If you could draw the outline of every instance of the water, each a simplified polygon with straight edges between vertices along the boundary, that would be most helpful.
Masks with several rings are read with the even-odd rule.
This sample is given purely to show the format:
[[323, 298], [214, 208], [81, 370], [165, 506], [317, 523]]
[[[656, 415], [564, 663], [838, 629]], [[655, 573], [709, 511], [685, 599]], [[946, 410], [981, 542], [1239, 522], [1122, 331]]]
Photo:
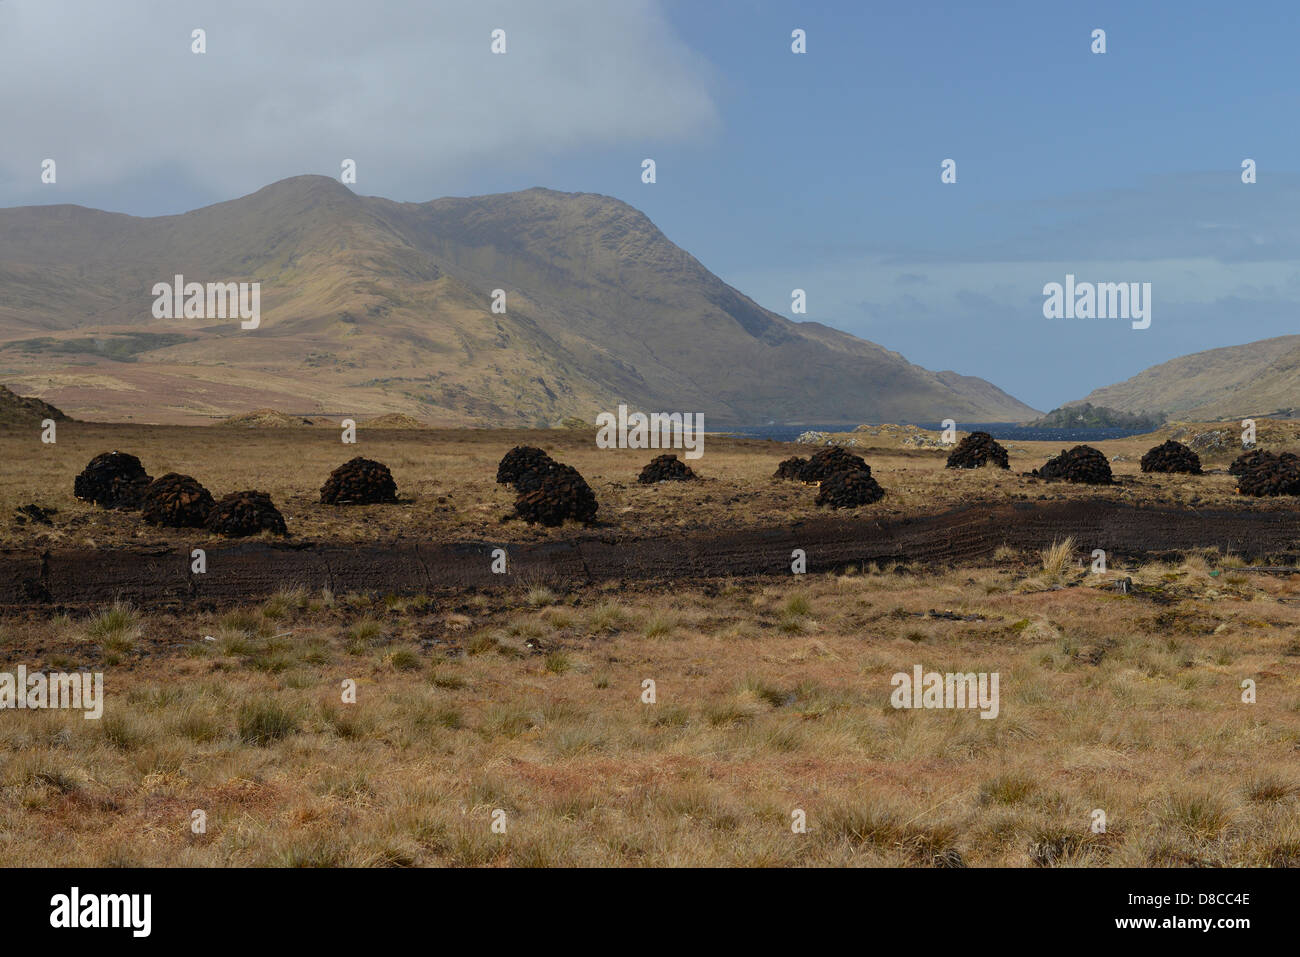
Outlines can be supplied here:
[[[1000, 441], [1040, 441], [1082, 443], [1127, 437], [1151, 432], [1151, 428], [1026, 428], [1013, 423], [959, 423], [958, 428], [960, 432], [985, 431]], [[806, 431], [850, 432], [861, 423], [842, 424], [786, 425], [774, 424], [737, 428], [725, 434], [751, 438], [790, 442]], [[910, 423], [924, 429], [942, 431], [942, 423]]]

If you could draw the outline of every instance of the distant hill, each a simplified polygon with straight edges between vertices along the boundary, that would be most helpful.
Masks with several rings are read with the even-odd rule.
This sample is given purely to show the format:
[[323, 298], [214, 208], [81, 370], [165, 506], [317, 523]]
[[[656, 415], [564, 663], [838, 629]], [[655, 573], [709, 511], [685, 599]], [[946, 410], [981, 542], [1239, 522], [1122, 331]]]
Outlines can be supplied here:
[[[0, 209], [0, 364], [15, 382], [89, 418], [146, 421], [210, 420], [250, 409], [275, 408], [306, 417], [327, 411], [369, 416], [400, 412], [432, 425], [549, 425], [574, 417], [587, 421], [625, 401], [633, 410], [703, 412], [707, 427], [774, 422], [1020, 420], [1037, 413], [982, 379], [921, 368], [882, 347], [816, 323], [796, 323], [760, 307], [675, 245], [638, 210], [610, 197], [545, 190], [407, 203], [358, 196], [331, 178], [307, 175], [275, 183], [249, 196], [179, 215], [145, 219], [72, 206]], [[234, 320], [154, 319], [152, 287], [180, 273], [190, 282], [260, 281], [262, 322], [256, 331], [241, 331]], [[506, 313], [490, 309], [496, 289], [505, 291]]]
[[1086, 401], [1054, 410], [1043, 417], [1024, 424], [1028, 427], [1045, 428], [1100, 428], [1155, 429], [1163, 425], [1165, 418], [1163, 414], [1145, 414], [1124, 412], [1109, 408], [1094, 406]]
[[1152, 367], [1123, 382], [1095, 390], [1081, 401], [1133, 413], [1164, 413], [1167, 417], [1194, 420], [1218, 420], [1267, 415], [1290, 417], [1300, 415], [1300, 334], [1190, 354]]
[[68, 421], [69, 417], [59, 409], [37, 398], [19, 396], [5, 386], [0, 386], [0, 425], [37, 425], [48, 418], [57, 421]]

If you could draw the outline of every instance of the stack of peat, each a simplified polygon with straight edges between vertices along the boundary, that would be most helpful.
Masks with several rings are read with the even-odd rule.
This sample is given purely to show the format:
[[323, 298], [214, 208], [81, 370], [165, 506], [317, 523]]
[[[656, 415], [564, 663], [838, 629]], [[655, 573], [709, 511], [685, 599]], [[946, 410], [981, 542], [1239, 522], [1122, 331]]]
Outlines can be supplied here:
[[864, 459], [839, 446], [831, 446], [814, 453], [800, 472], [799, 478], [806, 483], [818, 483], [824, 481], [833, 474], [844, 471], [864, 471], [869, 475], [871, 470]]
[[884, 491], [867, 468], [861, 469], [847, 469], [833, 473], [822, 480], [815, 503], [819, 506], [828, 506], [834, 508], [852, 508], [877, 502], [885, 495]]
[[664, 481], [683, 481], [694, 480], [698, 477], [691, 468], [677, 458], [676, 454], [663, 454], [655, 458], [643, 468], [638, 478], [639, 484], [651, 484]]
[[282, 535], [287, 534], [287, 529], [283, 518], [267, 493], [252, 490], [230, 493], [213, 506], [205, 523], [209, 531], [229, 537], [244, 537], [266, 531]]
[[74, 494], [76, 498], [94, 503], [109, 509], [139, 509], [144, 491], [152, 481], [137, 457], [128, 453], [114, 451], [95, 456], [74, 481]]
[[1201, 463], [1198, 454], [1188, 446], [1173, 440], [1169, 440], [1153, 448], [1143, 455], [1140, 465], [1142, 473], [1183, 473], [1197, 475], [1203, 474]]
[[518, 495], [515, 505], [515, 514], [531, 524], [558, 527], [567, 519], [590, 524], [595, 521], [598, 505], [593, 491], [577, 470], [554, 460], [544, 451], [535, 447], [517, 446], [506, 453], [498, 465], [497, 482], [513, 486]]
[[396, 485], [388, 467], [382, 463], [358, 456], [345, 463], [334, 470], [320, 490], [320, 503], [336, 505], [388, 503], [396, 501]]
[[804, 468], [808, 465], [808, 460], [798, 456], [781, 461], [773, 477], [777, 479], [796, 481], [800, 479]]
[[1300, 458], [1292, 453], [1285, 453], [1275, 456], [1270, 453], [1263, 453], [1252, 466], [1245, 468], [1238, 477], [1238, 491], [1243, 494], [1254, 496], [1300, 495]]
[[1242, 454], [1231, 464], [1228, 470], [1231, 475], [1240, 476], [1258, 466], [1274, 462], [1282, 458], [1295, 458], [1294, 453], [1281, 453], [1281, 455], [1261, 449], [1255, 449]]
[[815, 501], [816, 505], [837, 508], [853, 508], [878, 501], [886, 494], [871, 474], [870, 467], [863, 458], [840, 446], [829, 446], [816, 452], [808, 459], [794, 457], [781, 461], [773, 477], [777, 479], [798, 480], [806, 484], [818, 484], [819, 488]]
[[1094, 484], [1113, 484], [1113, 474], [1108, 461], [1100, 451], [1087, 445], [1079, 445], [1067, 451], [1063, 450], [1057, 457], [1052, 458], [1040, 469], [1034, 470], [1031, 474], [1037, 477], [1047, 479], [1060, 479], [1075, 483]]
[[952, 469], [975, 469], [992, 463], [1003, 469], [1009, 469], [1009, 458], [1006, 449], [992, 437], [989, 432], [977, 431], [971, 433], [960, 441], [947, 459], [946, 467]]
[[516, 446], [506, 453], [499, 463], [496, 479], [497, 484], [517, 485], [520, 479], [529, 474], [545, 470], [556, 463], [543, 449], [527, 446]]
[[141, 502], [142, 519], [151, 525], [179, 528], [194, 528], [203, 527], [215, 503], [209, 491], [192, 477], [176, 473], [168, 473], [153, 481], [145, 490]]
[[531, 524], [538, 523], [550, 527], [557, 527], [569, 519], [589, 524], [595, 521], [598, 505], [594, 493], [586, 481], [573, 467], [554, 462], [552, 467], [545, 471], [536, 487], [520, 494], [515, 505], [516, 514]]

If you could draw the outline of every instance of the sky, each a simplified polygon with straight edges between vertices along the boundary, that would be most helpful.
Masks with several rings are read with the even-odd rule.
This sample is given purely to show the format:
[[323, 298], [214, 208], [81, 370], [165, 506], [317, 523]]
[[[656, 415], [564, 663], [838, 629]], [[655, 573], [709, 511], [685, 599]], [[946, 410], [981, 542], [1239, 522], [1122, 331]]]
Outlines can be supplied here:
[[[983, 377], [1043, 411], [1181, 354], [1299, 332], [1300, 268], [1300, 19], [1292, 2], [909, 2], [732, 0], [120, 0], [0, 0], [0, 206], [72, 203], [140, 215], [172, 214], [243, 195], [284, 177], [312, 172], [338, 177], [343, 158], [357, 161], [356, 192], [407, 201], [545, 187], [611, 195], [642, 209], [668, 237], [760, 304], [793, 319], [818, 321], [874, 341], [923, 366]], [[1151, 283], [1151, 325], [1138, 330], [1122, 319], [1046, 319], [1045, 284], [1079, 281]], [[806, 291], [807, 313], [791, 314], [793, 289]], [[43, 160], [56, 160], [56, 182], [41, 182]], [[505, 55], [490, 51], [495, 29], [505, 30]], [[806, 32], [806, 53], [791, 51], [795, 29]], [[645, 158], [655, 160], [656, 182], [641, 181]], [[1256, 183], [1241, 182], [1245, 159], [1255, 161]], [[194, 29], [205, 30], [206, 53], [193, 53]], [[955, 162], [956, 183], [941, 182], [942, 163]], [[1092, 52], [1097, 29], [1105, 30], [1105, 53]]]

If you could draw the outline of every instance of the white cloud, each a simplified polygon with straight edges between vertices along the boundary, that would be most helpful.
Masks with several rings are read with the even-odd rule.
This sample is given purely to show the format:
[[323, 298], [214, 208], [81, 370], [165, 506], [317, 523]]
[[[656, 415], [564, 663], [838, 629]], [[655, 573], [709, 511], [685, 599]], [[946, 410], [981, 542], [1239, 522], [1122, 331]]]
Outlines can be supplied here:
[[[650, 141], [688, 137], [715, 127], [713, 68], [678, 39], [653, 0], [545, 0], [428, 2], [389, 0], [132, 0], [124, 3], [13, 0], [0, 4], [0, 113], [4, 118], [4, 145], [0, 152], [0, 188], [8, 199], [38, 190], [41, 160], [56, 159], [60, 185], [108, 186], [157, 171], [231, 198], [283, 177], [309, 172], [337, 175], [343, 158], [358, 160], [357, 192], [411, 199], [434, 198], [438, 179], [490, 164], [517, 169], [557, 154], [626, 143], [635, 151]], [[192, 54], [190, 35], [197, 26], [207, 32], [207, 53]], [[490, 53], [491, 31], [507, 30], [507, 54]], [[57, 201], [42, 190], [41, 202]]]

